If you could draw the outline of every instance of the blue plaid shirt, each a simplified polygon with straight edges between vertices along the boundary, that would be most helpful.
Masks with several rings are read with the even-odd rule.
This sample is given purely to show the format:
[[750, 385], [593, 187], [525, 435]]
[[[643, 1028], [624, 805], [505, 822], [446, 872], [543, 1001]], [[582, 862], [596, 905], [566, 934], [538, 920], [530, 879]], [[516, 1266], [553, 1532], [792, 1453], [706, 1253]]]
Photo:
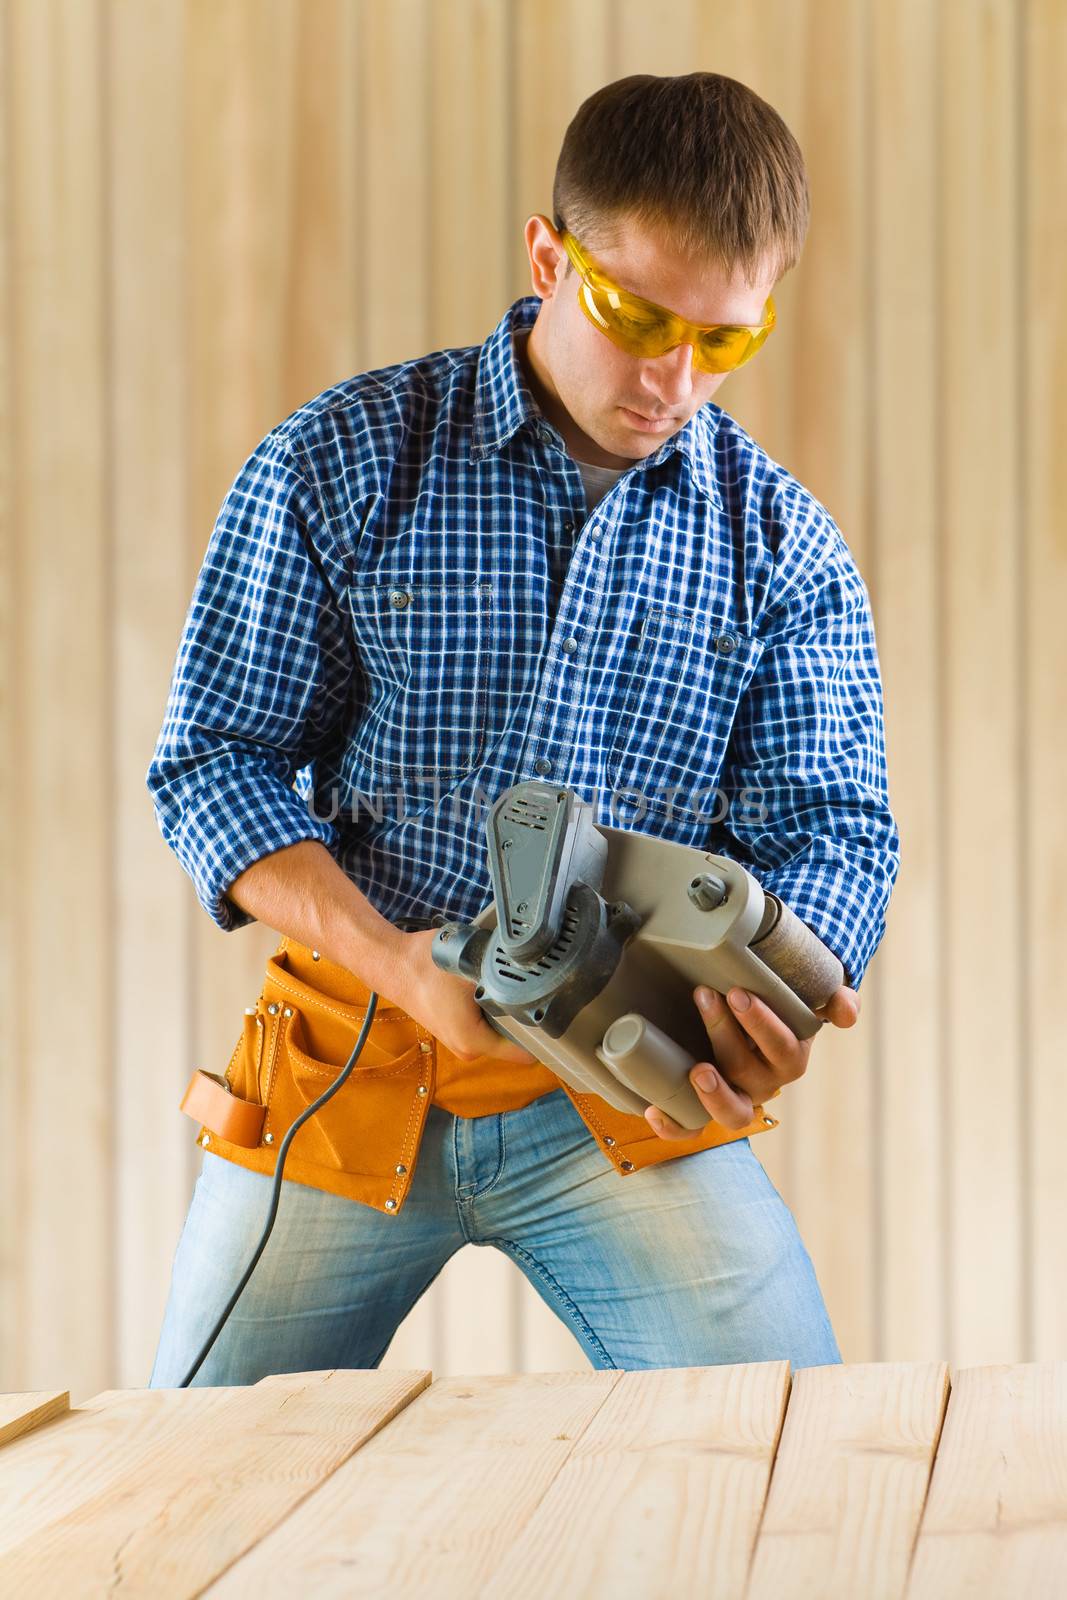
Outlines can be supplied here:
[[147, 782], [159, 826], [217, 925], [228, 932], [252, 920], [224, 891], [251, 862], [304, 838], [320, 840], [383, 916], [475, 916], [492, 897], [483, 826], [491, 800], [520, 779], [548, 776], [593, 802], [601, 825], [635, 829], [741, 860], [839, 955], [855, 987], [880, 940], [899, 861], [899, 838], [888, 800], [880, 676], [867, 588], [828, 511], [719, 407], [709, 401], [653, 454], [633, 464], [588, 515], [579, 468], [535, 401], [514, 352], [513, 334], [532, 326], [540, 301], [531, 295], [513, 303], [483, 345], [447, 349], [353, 377], [303, 405], [268, 433], [241, 468], [221, 507], [192, 595]]

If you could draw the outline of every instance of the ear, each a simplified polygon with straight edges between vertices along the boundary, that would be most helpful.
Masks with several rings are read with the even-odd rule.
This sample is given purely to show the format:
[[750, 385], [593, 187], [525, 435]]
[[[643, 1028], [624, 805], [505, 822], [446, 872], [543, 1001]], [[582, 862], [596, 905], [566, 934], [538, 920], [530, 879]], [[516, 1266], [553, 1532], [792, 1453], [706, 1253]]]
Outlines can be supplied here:
[[531, 283], [533, 291], [540, 299], [547, 300], [553, 297], [565, 271], [567, 256], [558, 233], [546, 216], [535, 214], [527, 219], [524, 235], [531, 268]]

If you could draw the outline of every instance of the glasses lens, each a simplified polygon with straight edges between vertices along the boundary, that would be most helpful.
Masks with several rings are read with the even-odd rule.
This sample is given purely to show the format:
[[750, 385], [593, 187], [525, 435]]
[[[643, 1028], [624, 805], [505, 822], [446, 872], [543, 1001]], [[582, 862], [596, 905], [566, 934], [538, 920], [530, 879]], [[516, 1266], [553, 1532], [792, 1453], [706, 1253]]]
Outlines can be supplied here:
[[587, 286], [587, 300], [597, 324], [622, 348], [633, 354], [649, 356], [661, 354], [670, 347], [674, 320], [658, 312], [646, 303], [629, 297], [615, 289], [607, 289], [594, 284]]
[[[635, 356], [658, 357], [682, 342], [685, 326], [671, 315], [613, 286], [606, 286], [590, 275], [583, 279], [579, 292], [580, 301], [587, 316], [616, 346]], [[694, 346], [693, 364], [706, 372], [716, 374], [732, 371], [750, 359], [764, 342], [773, 325], [773, 313], [769, 325], [753, 333], [742, 327], [715, 329], [701, 336]]]
[[742, 329], [721, 329], [702, 336], [697, 349], [694, 353], [696, 362], [707, 372], [718, 373], [730, 371], [744, 363], [754, 351], [755, 345], [752, 335]]

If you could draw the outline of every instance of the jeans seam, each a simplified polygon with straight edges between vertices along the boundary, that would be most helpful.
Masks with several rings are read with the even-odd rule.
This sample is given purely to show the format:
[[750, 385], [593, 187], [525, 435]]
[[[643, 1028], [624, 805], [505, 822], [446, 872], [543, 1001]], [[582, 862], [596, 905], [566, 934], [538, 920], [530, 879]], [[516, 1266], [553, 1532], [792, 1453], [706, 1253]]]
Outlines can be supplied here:
[[504, 1174], [506, 1162], [506, 1133], [505, 1114], [497, 1113], [498, 1141], [498, 1169], [488, 1184], [481, 1189], [476, 1191], [469, 1197], [471, 1201], [481, 1198], [492, 1191]]
[[506, 1135], [505, 1114], [497, 1113], [498, 1151], [498, 1166], [491, 1180], [481, 1188], [476, 1187], [466, 1194], [460, 1192], [467, 1185], [460, 1185], [458, 1174], [458, 1153], [456, 1147], [456, 1136], [459, 1117], [453, 1118], [453, 1158], [456, 1200], [460, 1204], [472, 1205], [474, 1201], [490, 1193], [500, 1181], [504, 1174], [506, 1163]]
[[581, 1343], [588, 1343], [602, 1356], [609, 1367], [618, 1370], [614, 1361], [578, 1307], [548, 1269], [528, 1251], [511, 1240], [497, 1238], [481, 1241], [485, 1244], [495, 1245], [529, 1264], [550, 1289], [559, 1302]]

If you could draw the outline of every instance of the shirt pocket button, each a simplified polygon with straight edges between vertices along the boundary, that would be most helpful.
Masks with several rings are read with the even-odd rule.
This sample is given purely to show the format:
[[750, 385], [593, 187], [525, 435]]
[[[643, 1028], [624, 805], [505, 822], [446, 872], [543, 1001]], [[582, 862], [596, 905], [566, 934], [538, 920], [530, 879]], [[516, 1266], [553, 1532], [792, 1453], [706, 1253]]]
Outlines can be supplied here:
[[410, 603], [411, 595], [406, 591], [402, 589], [393, 589], [389, 595], [389, 601], [391, 606], [396, 609], [403, 609]]
[[725, 631], [716, 636], [715, 647], [720, 654], [729, 654], [733, 652], [739, 643], [738, 635], [731, 631]]

